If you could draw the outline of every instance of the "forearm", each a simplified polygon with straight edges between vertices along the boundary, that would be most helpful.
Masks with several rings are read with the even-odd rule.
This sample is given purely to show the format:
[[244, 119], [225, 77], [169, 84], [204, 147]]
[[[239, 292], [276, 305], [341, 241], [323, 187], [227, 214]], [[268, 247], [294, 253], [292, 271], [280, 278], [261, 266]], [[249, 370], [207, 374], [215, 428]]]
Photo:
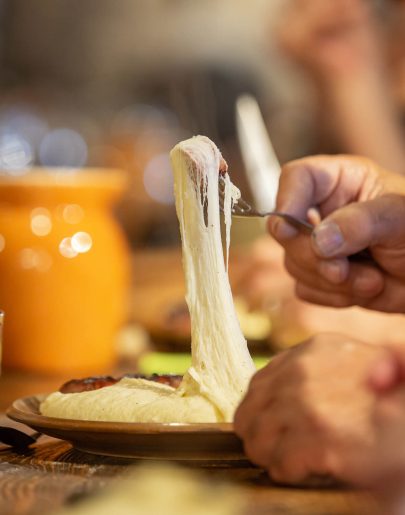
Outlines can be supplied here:
[[351, 76], [345, 76], [333, 79], [325, 89], [327, 93], [327, 102], [337, 136], [347, 152], [371, 158], [385, 168], [391, 170], [405, 174], [405, 140], [390, 92], [390, 88], [383, 77], [383, 73], [375, 70], [366, 73], [362, 73], [361, 77]]

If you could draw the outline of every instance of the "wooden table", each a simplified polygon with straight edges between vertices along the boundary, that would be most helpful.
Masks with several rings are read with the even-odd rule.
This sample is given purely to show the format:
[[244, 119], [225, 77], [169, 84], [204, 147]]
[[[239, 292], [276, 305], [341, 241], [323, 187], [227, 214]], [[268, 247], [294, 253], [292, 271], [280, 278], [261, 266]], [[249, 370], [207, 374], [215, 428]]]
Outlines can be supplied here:
[[[0, 515], [45, 515], [78, 494], [102, 488], [113, 479], [126, 471], [133, 461], [90, 455], [74, 450], [69, 443], [42, 436], [31, 451], [21, 454], [0, 447]], [[255, 467], [241, 468], [221, 468], [209, 469], [209, 477], [238, 484], [249, 505], [248, 514], [297, 515], [368, 515], [386, 513], [377, 507], [375, 499], [370, 494], [341, 489], [311, 489], [285, 488], [271, 484], [265, 473]], [[179, 252], [137, 254], [134, 258], [134, 307], [138, 306], [138, 319], [146, 318], [156, 310], [157, 297], [162, 304], [173, 295], [181, 296], [184, 290]], [[0, 412], [18, 397], [57, 389], [67, 377], [40, 377], [23, 373], [4, 373], [0, 379]], [[18, 426], [7, 419], [0, 413], [0, 425]], [[152, 280], [156, 285], [156, 296], [150, 295]], [[19, 425], [22, 430], [30, 432], [28, 428]]]
[[[0, 452], [0, 514], [5, 515], [45, 515], [58, 507], [82, 494], [104, 488], [109, 482], [128, 471], [128, 467], [137, 465], [140, 461], [90, 455], [73, 449], [69, 443], [43, 436], [30, 451], [20, 454], [4, 448]], [[216, 482], [221, 481], [237, 484], [249, 507], [246, 515], [289, 515], [364, 515], [381, 514], [377, 502], [370, 494], [337, 488], [313, 489], [280, 487], [271, 483], [264, 472], [254, 467], [232, 468], [216, 468], [200, 469]], [[22, 428], [0, 416], [0, 424]]]

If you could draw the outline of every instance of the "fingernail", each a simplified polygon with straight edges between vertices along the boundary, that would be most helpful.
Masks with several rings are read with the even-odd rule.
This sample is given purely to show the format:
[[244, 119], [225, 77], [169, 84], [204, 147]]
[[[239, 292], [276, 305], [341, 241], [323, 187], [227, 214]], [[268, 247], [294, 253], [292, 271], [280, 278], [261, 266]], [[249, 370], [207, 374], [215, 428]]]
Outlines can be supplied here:
[[277, 218], [278, 219], [272, 220], [272, 232], [274, 236], [277, 240], [285, 240], [293, 238], [297, 236], [298, 232], [296, 228], [281, 219]]
[[382, 290], [383, 284], [380, 274], [371, 270], [367, 274], [361, 275], [354, 280], [353, 285], [353, 292], [358, 295], [364, 297], [372, 297], [376, 295]]
[[319, 271], [322, 276], [330, 282], [334, 284], [339, 284], [346, 280], [348, 273], [348, 263], [344, 260], [332, 260], [328, 261], [322, 261], [319, 266]]
[[344, 243], [344, 239], [339, 227], [336, 223], [332, 222], [325, 222], [318, 225], [314, 230], [312, 234], [314, 244], [318, 253], [322, 256], [326, 257], [333, 256], [341, 247]]

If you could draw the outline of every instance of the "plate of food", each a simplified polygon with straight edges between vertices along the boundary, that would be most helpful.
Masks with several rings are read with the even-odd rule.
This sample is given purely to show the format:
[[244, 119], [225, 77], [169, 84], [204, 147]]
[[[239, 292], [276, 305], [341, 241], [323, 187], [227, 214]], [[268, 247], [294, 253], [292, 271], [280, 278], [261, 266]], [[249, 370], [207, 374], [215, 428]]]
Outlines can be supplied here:
[[[95, 378], [82, 381], [71, 381], [60, 390], [45, 396], [36, 396], [17, 400], [8, 411], [9, 416], [32, 427], [38, 431], [70, 441], [78, 449], [88, 452], [140, 458], [188, 460], [244, 460], [242, 444], [233, 431], [232, 422], [235, 411], [246, 391], [256, 368], [251, 356], [235, 310], [228, 274], [228, 261], [232, 206], [240, 196], [239, 190], [231, 182], [224, 159], [215, 144], [206, 137], [197, 136], [176, 145], [171, 154], [174, 179], [176, 211], [179, 219], [188, 309], [190, 313], [191, 363], [183, 377], [173, 383], [173, 378], [126, 376], [119, 378]], [[222, 213], [219, 208], [219, 176], [224, 183], [224, 199]], [[221, 233], [221, 216], [225, 224], [224, 242]]]
[[94, 454], [136, 459], [163, 460], [216, 464], [236, 464], [249, 463], [243, 452], [243, 447], [241, 442], [235, 434], [231, 423], [182, 424], [144, 423], [129, 423], [75, 420], [44, 416], [40, 411], [40, 405], [48, 395], [38, 395], [17, 399], [8, 410], [7, 415], [12, 419], [28, 426], [41, 433], [70, 442], [78, 450]]
[[[145, 423], [77, 420], [45, 416], [41, 413], [41, 405], [49, 395], [43, 394], [17, 399], [8, 410], [7, 414], [11, 419], [24, 424], [43, 434], [68, 441], [78, 450], [97, 454], [128, 458], [206, 462], [242, 462], [247, 460], [243, 453], [241, 441], [236, 436], [230, 423], [183, 424], [173, 423]], [[182, 375], [155, 374], [148, 376], [137, 374], [128, 374], [119, 378], [108, 376], [100, 376], [71, 380], [60, 386], [59, 393], [65, 395], [93, 391], [108, 387], [118, 383], [123, 379], [141, 379], [176, 388], [181, 384]]]

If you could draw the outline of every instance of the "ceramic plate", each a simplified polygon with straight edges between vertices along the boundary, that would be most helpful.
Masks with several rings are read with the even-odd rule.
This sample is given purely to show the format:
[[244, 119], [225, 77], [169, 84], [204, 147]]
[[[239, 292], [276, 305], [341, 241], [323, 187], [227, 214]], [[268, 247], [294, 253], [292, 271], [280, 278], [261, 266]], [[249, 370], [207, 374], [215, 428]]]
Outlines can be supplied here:
[[224, 423], [185, 424], [135, 423], [101, 422], [54, 418], [41, 415], [39, 411], [39, 404], [47, 395], [39, 395], [17, 399], [7, 411], [7, 415], [12, 419], [29, 426], [35, 430], [50, 436], [68, 441], [78, 450], [96, 454], [144, 459], [163, 460], [214, 462], [247, 462], [243, 451], [242, 443], [234, 433], [232, 424]]

